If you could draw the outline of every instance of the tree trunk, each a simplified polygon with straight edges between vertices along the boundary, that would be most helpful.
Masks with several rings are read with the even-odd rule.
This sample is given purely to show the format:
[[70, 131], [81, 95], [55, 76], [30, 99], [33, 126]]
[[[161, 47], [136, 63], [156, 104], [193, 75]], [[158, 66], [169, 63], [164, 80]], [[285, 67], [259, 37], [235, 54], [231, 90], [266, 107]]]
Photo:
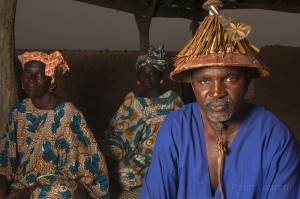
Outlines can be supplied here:
[[156, 7], [157, 1], [158, 0], [153, 0], [152, 4], [150, 5], [146, 15], [144, 16], [136, 14], [134, 14], [136, 23], [138, 27], [140, 40], [140, 54], [145, 54], [149, 45], [149, 32], [152, 18]]
[[18, 100], [17, 89], [17, 82], [15, 73], [14, 62], [14, 23], [16, 8], [17, 0], [0, 0], [0, 112], [1, 116], [0, 123], [0, 134], [1, 138], [5, 130], [6, 125], [8, 118], [8, 112], [11, 106]]

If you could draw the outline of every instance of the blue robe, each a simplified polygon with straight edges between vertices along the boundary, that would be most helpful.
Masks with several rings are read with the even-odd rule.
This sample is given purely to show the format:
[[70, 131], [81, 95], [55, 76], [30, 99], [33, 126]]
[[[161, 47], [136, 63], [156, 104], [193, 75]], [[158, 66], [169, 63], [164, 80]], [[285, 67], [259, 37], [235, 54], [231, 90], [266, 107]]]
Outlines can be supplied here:
[[[300, 198], [300, 156], [299, 147], [289, 128], [279, 119], [270, 112], [262, 107], [253, 105], [249, 113], [242, 124], [230, 147], [230, 153], [226, 156], [223, 174], [223, 185], [226, 199], [249, 199], [264, 198], [293, 199]], [[155, 146], [151, 165], [145, 177], [140, 198], [145, 199], [149, 198], [156, 199], [166, 198], [171, 199], [198, 199], [221, 198], [220, 191], [218, 187], [213, 197], [211, 191], [206, 148], [205, 139], [202, 120], [199, 107], [197, 103], [193, 103], [167, 116], [158, 134]]]

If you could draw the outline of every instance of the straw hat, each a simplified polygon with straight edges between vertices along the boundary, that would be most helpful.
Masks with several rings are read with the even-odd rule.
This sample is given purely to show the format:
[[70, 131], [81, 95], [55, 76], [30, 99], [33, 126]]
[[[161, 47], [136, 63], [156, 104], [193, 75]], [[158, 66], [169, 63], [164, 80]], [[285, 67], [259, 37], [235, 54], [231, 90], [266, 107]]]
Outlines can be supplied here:
[[190, 74], [190, 70], [196, 68], [214, 66], [232, 66], [247, 67], [251, 68], [251, 78], [265, 77], [271, 74], [268, 68], [263, 62], [258, 55], [259, 49], [254, 46], [245, 39], [249, 34], [252, 27], [223, 15], [219, 14], [219, 8], [223, 7], [223, 3], [219, 0], [208, 0], [203, 4], [203, 8], [209, 11], [209, 15], [206, 16], [193, 37], [184, 48], [175, 58], [175, 64], [174, 62], [175, 69], [170, 74], [171, 79], [178, 82], [191, 83]]

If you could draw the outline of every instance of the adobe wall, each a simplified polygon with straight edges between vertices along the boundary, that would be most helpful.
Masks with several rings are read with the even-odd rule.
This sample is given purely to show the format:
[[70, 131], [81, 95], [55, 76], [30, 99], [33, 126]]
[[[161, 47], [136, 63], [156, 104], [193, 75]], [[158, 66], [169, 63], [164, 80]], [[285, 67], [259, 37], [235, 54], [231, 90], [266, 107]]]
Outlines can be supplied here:
[[[135, 51], [66, 51], [62, 50], [61, 52], [69, 64], [71, 71], [58, 79], [58, 86], [56, 92], [67, 99], [73, 102], [84, 114], [92, 130], [97, 138], [100, 139], [102, 133], [111, 118], [122, 102], [126, 94], [132, 90], [136, 85], [135, 74], [136, 76], [135, 63], [139, 53]], [[294, 131], [300, 144], [300, 89], [299, 85], [300, 75], [300, 48], [276, 46], [266, 46], [261, 49], [261, 56], [272, 71], [272, 76], [264, 79], [254, 81], [251, 97], [249, 101], [265, 106], [279, 116]], [[170, 67], [165, 74], [165, 87], [176, 91], [183, 99], [187, 103], [194, 101], [193, 93], [189, 85], [176, 83], [172, 81], [168, 78], [168, 74], [174, 68]], [[176, 52], [167, 52], [166, 55], [169, 63], [172, 63], [172, 59], [176, 54]], [[16, 55], [20, 54], [24, 50], [17, 50]]]
[[263, 105], [272, 111], [284, 121], [293, 131], [296, 136], [299, 144], [300, 142], [300, 47], [267, 46], [261, 48], [261, 56], [269, 67], [271, 69], [272, 75], [264, 79], [255, 80], [254, 87], [254, 95], [255, 97], [253, 101], [254, 103]]

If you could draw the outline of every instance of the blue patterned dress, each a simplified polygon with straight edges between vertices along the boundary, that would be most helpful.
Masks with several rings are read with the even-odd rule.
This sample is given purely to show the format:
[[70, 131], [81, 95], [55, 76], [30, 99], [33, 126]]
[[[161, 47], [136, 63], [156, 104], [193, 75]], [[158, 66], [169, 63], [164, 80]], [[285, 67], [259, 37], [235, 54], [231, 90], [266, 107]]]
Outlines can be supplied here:
[[123, 103], [111, 120], [108, 127], [105, 132], [107, 138], [102, 146], [109, 166], [110, 176], [115, 182], [121, 185], [123, 189], [128, 190], [142, 185], [144, 175], [151, 162], [153, 148], [159, 128], [167, 115], [172, 112], [184, 106], [183, 102], [176, 92], [169, 90], [160, 96], [153, 98], [144, 98], [136, 96], [132, 91], [125, 98]]
[[92, 133], [87, 126], [84, 116], [72, 103], [68, 102], [62, 104], [56, 107], [52, 110], [43, 110], [35, 108], [30, 98], [28, 98], [14, 105], [9, 114], [8, 128], [1, 141], [0, 150], [0, 174], [4, 175], [11, 184], [11, 189], [20, 189], [36, 185], [38, 183], [42, 184], [39, 188], [35, 189], [30, 198], [49, 198], [53, 199], [58, 198], [74, 198], [78, 190], [85, 190], [94, 198], [106, 198], [108, 194], [108, 175], [105, 161], [95, 140]]

